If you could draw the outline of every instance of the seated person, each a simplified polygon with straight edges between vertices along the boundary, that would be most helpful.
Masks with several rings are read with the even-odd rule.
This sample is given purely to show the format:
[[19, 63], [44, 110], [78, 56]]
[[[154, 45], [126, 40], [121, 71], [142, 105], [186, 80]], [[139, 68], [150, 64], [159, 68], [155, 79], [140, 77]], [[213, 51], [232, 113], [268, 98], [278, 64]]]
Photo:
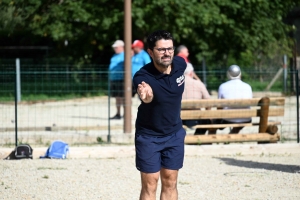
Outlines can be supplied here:
[[[231, 65], [228, 70], [227, 72], [227, 76], [230, 80], [220, 85], [218, 91], [218, 98], [221, 99], [249, 99], [253, 97], [252, 90], [251, 86], [241, 80], [241, 71], [239, 66], [235, 65]], [[218, 124], [222, 124], [243, 123], [251, 123], [251, 118], [232, 118], [230, 119], [220, 119], [214, 120], [214, 123]], [[235, 134], [239, 133], [242, 128], [243, 130], [243, 127], [233, 127], [230, 132], [230, 134]], [[224, 107], [226, 108], [221, 108], [224, 109], [233, 109], [235, 108]], [[217, 128], [213, 131], [216, 133]], [[221, 128], [221, 130], [223, 129], [225, 128]]]
[[[185, 86], [184, 91], [182, 96], [182, 100], [193, 99], [208, 99], [211, 97], [210, 96], [205, 86], [201, 81], [202, 80], [197, 80], [193, 78], [194, 70], [193, 66], [189, 63], [187, 63], [187, 65], [186, 69], [184, 73], [185, 77]], [[191, 127], [198, 124], [211, 124], [211, 121], [208, 119], [204, 119], [200, 120], [182, 120], [183, 125], [186, 125], [187, 127]], [[203, 129], [197, 128], [195, 132], [195, 135], [204, 134], [206, 134], [205, 133], [207, 129]]]

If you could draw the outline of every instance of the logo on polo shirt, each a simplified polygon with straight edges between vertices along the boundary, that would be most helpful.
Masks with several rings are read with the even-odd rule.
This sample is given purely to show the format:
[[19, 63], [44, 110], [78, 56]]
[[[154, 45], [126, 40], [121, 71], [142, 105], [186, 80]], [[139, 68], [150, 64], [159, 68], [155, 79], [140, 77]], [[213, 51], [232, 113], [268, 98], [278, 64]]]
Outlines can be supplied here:
[[178, 83], [178, 87], [179, 86], [183, 84], [185, 80], [185, 76], [183, 75], [179, 77], [176, 79], [176, 82]]

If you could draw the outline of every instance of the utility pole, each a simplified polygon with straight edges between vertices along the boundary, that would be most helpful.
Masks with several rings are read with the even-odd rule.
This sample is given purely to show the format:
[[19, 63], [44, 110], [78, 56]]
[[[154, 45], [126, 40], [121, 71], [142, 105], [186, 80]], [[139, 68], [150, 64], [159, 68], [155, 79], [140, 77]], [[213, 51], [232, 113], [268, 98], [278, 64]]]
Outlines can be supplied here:
[[131, 0], [124, 0], [124, 28], [125, 52], [124, 71], [125, 69], [124, 78], [124, 95], [125, 99], [124, 106], [124, 133], [131, 133], [131, 120], [132, 88], [131, 65], [131, 48], [132, 38], [131, 40], [132, 34], [132, 28], [131, 7]]

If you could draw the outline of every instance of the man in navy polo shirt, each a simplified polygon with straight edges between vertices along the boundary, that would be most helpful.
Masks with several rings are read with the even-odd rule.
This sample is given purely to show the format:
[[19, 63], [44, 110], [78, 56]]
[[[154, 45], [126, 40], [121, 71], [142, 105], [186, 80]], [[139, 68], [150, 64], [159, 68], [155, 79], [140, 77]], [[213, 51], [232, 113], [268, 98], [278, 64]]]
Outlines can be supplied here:
[[140, 197], [141, 200], [148, 199], [155, 199], [158, 180], [161, 178], [162, 185], [160, 198], [169, 200], [178, 199], [177, 183], [178, 171], [183, 166], [184, 152], [184, 140], [186, 133], [182, 126], [180, 115], [182, 94], [184, 89], [184, 72], [186, 67], [186, 63], [183, 58], [174, 55], [173, 36], [168, 31], [159, 30], [150, 34], [147, 39], [148, 47], [147, 51], [152, 59], [151, 63], [144, 66], [134, 75], [133, 82], [141, 101], [137, 114], [136, 125], [135, 143], [136, 151], [136, 167], [141, 173], [141, 177], [142, 187]]

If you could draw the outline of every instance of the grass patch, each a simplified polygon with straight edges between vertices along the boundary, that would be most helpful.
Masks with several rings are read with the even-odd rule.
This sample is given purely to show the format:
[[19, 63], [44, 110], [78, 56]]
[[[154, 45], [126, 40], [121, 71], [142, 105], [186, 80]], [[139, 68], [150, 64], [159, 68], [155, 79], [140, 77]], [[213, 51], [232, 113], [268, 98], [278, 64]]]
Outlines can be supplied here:
[[[270, 82], [265, 82], [253, 81], [254, 80], [247, 82], [252, 88], [253, 91], [264, 91], [268, 85], [269, 83]], [[279, 92], [283, 91], [283, 85], [282, 81], [278, 80], [277, 80], [270, 89], [270, 91]]]
[[101, 137], [97, 137], [97, 142], [100, 143], [104, 143], [103, 139]]
[[239, 153], [236, 153], [236, 156], [243, 156], [241, 152], [237, 152]]
[[45, 175], [41, 178], [48, 179], [49, 179], [49, 176], [47, 175]]
[[48, 167], [38, 167], [37, 170], [67, 170], [67, 168], [58, 167], [54, 168]]
[[179, 181], [179, 184], [182, 185], [189, 185], [191, 183]]

